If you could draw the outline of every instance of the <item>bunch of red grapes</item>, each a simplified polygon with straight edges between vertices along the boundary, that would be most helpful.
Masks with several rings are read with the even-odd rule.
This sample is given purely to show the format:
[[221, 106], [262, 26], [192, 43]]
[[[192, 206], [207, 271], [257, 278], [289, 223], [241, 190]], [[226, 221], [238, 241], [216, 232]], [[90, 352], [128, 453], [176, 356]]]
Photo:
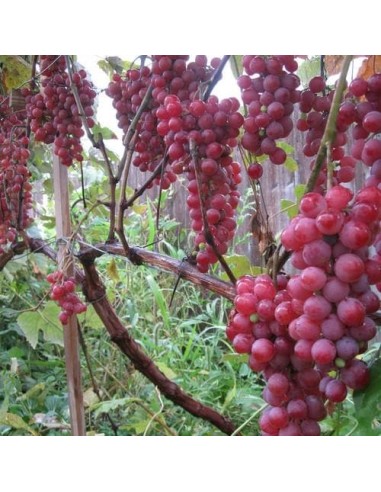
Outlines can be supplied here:
[[247, 115], [243, 124], [244, 131], [241, 141], [242, 146], [256, 156], [268, 155], [271, 162], [277, 165], [283, 164], [286, 160], [287, 156], [285, 151], [277, 145], [277, 141], [286, 137], [290, 134], [293, 128], [293, 122], [291, 117], [294, 111], [294, 105], [300, 100], [300, 92], [298, 88], [300, 84], [299, 77], [294, 73], [299, 67], [294, 55], [272, 55], [267, 57], [256, 55], [245, 55], [242, 60], [245, 73], [238, 78], [238, 84], [241, 90], [242, 101], [247, 105]]
[[[158, 128], [163, 122], [167, 133], [163, 133], [169, 144], [168, 154], [172, 162], [172, 168], [176, 174], [185, 173], [188, 181], [188, 192], [187, 203], [192, 221], [191, 226], [196, 233], [195, 244], [198, 250], [196, 260], [198, 269], [202, 272], [207, 272], [210, 264], [217, 262], [216, 250], [221, 256], [227, 252], [229, 240], [233, 238], [236, 226], [235, 210], [239, 202], [239, 193], [236, 186], [241, 182], [240, 166], [230, 155], [232, 150], [237, 144], [239, 129], [243, 122], [243, 117], [238, 111], [240, 102], [233, 98], [220, 101], [213, 95], [205, 102], [197, 98], [184, 108], [177, 96], [167, 96], [164, 102], [164, 113], [158, 111], [160, 119]], [[212, 236], [214, 245], [207, 239], [206, 226]]]
[[[192, 229], [196, 232], [195, 245], [198, 250], [196, 261], [200, 271], [207, 272], [210, 264], [217, 262], [216, 249], [220, 255], [227, 252], [227, 242], [233, 237], [236, 226], [234, 215], [239, 199], [237, 185], [240, 181], [240, 165], [231, 158], [232, 149], [237, 146], [240, 128], [244, 120], [239, 111], [239, 101], [233, 98], [219, 101], [214, 95], [203, 101], [203, 90], [220, 63], [220, 59], [213, 59], [208, 67], [206, 55], [197, 55], [194, 61], [187, 63], [188, 56], [178, 55], [153, 55], [151, 68], [145, 66], [140, 69], [129, 70], [124, 77], [115, 75], [107, 90], [107, 94], [112, 97], [120, 126], [126, 135], [134, 118], [140, 107], [149, 87], [153, 88], [152, 95], [147, 102], [136, 129], [134, 144], [135, 156], [132, 162], [142, 171], [153, 171], [164, 156], [168, 164], [154, 182], [166, 190], [179, 174], [186, 174], [189, 194], [187, 202], [192, 220]], [[206, 223], [212, 237], [214, 246], [207, 239], [205, 229]], [[195, 163], [191, 151], [192, 145], [197, 156]]]
[[[381, 190], [374, 185], [365, 186], [353, 198], [353, 193], [341, 184], [331, 188], [324, 196], [314, 192], [306, 194], [301, 200], [299, 213], [282, 233], [281, 240], [286, 250], [292, 252], [291, 263], [300, 273], [290, 277], [278, 276], [276, 286], [267, 275], [241, 278], [237, 284], [237, 295], [234, 302], [235, 308], [230, 317], [227, 334], [237, 352], [250, 354], [249, 365], [253, 370], [262, 372], [266, 381], [263, 397], [269, 406], [259, 420], [261, 429], [265, 435], [317, 435], [321, 432], [316, 422], [326, 417], [326, 402], [329, 407], [346, 399], [348, 389], [363, 389], [369, 382], [368, 367], [356, 357], [366, 351], [369, 341], [376, 335], [376, 326], [371, 317], [380, 307], [379, 297], [372, 286], [381, 289], [381, 239], [379, 232], [379, 223], [381, 216]], [[372, 257], [373, 244], [376, 252]]]
[[[83, 124], [79, 109], [74, 97], [69, 76], [66, 65], [65, 57], [56, 55], [40, 55], [41, 91], [36, 93], [26, 89], [22, 90], [26, 100], [26, 107], [31, 129], [36, 140], [48, 144], [53, 143], [54, 152], [60, 159], [61, 165], [70, 166], [75, 161], [81, 162], [83, 160], [81, 139], [84, 135]], [[96, 93], [91, 82], [87, 78], [86, 70], [81, 69], [73, 73], [72, 80], [78, 94], [87, 124], [90, 128], [94, 126], [94, 121], [92, 117], [95, 113], [93, 109]]]
[[9, 106], [9, 98], [0, 98], [0, 253], [3, 253], [8, 244], [16, 243], [20, 232], [27, 228], [32, 222], [32, 187], [29, 181], [30, 174], [27, 165], [30, 154], [28, 149], [29, 139], [26, 135], [26, 115], [24, 110], [14, 112]]
[[[118, 126], [122, 128], [125, 137], [141, 105], [149, 87], [152, 87], [152, 94], [146, 103], [138, 123], [134, 137], [134, 148], [135, 154], [132, 162], [143, 172], [149, 171], [153, 172], [170, 145], [170, 140], [174, 140], [174, 133], [178, 133], [177, 129], [178, 123], [172, 118], [177, 118], [179, 114], [167, 113], [163, 103], [167, 96], [175, 96], [180, 102], [182, 107], [186, 108], [194, 98], [199, 97], [201, 85], [207, 82], [212, 76], [214, 69], [207, 65], [207, 58], [202, 55], [196, 57], [195, 61], [187, 63], [189, 55], [152, 55], [152, 67], [143, 66], [139, 69], [130, 69], [122, 76], [116, 73], [106, 92], [113, 100], [113, 105], [117, 112]], [[172, 182], [176, 180], [176, 175], [171, 168], [167, 167], [161, 176], [154, 181], [166, 190]], [[186, 128], [192, 122], [187, 122], [185, 117], [183, 122]], [[172, 152], [169, 152], [169, 160], [173, 159]], [[169, 121], [172, 117], [171, 126], [169, 128]], [[213, 65], [217, 65], [216, 59]], [[172, 125], [176, 126], [174, 131]], [[193, 118], [188, 116], [188, 120]]]
[[84, 312], [87, 310], [87, 306], [79, 298], [75, 292], [76, 288], [76, 283], [75, 278], [71, 277], [69, 278], [65, 278], [63, 272], [58, 270], [47, 275], [47, 280], [51, 285], [50, 294], [50, 298], [58, 303], [61, 308], [61, 311], [59, 315], [59, 319], [63, 326], [64, 325], [68, 324], [69, 318], [74, 314], [79, 314]]
[[[291, 255], [291, 265], [301, 272], [290, 277], [279, 275], [275, 284], [266, 274], [257, 277], [243, 276], [237, 283], [236, 296], [227, 329], [227, 334], [237, 352], [250, 354], [249, 365], [255, 372], [261, 372], [266, 383], [262, 396], [269, 405], [258, 420], [263, 435], [320, 435], [319, 423], [339, 403], [346, 398], [348, 391], [363, 389], [369, 382], [369, 369], [361, 357], [376, 333], [376, 325], [372, 317], [380, 307], [379, 295], [377, 291], [381, 291], [381, 236], [380, 232], [381, 198], [381, 74], [375, 74], [366, 81], [358, 78], [351, 82], [339, 110], [336, 126], [336, 137], [328, 156], [334, 168], [333, 177], [327, 188], [327, 158], [320, 174], [314, 192], [308, 193], [301, 200], [298, 214], [281, 234], [282, 245]], [[297, 123], [297, 129], [306, 132], [305, 156], [317, 155], [325, 128], [334, 92], [328, 93], [324, 78], [314, 77], [300, 97], [300, 109], [303, 113]], [[340, 183], [351, 183], [355, 174], [355, 165], [359, 160], [371, 169], [363, 187], [355, 193]], [[349, 153], [344, 150], [349, 129], [354, 141]]]

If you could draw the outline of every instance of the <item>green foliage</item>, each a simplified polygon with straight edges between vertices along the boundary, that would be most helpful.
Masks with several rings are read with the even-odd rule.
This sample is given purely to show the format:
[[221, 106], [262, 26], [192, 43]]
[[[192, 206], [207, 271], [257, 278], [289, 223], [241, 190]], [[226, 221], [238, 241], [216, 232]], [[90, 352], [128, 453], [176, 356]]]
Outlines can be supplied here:
[[43, 334], [45, 342], [54, 343], [63, 346], [63, 333], [62, 326], [58, 320], [60, 309], [54, 301], [49, 301], [42, 310], [22, 312], [17, 318], [17, 322], [27, 340], [34, 349], [36, 346], [39, 338], [40, 330]]
[[[248, 257], [244, 255], [229, 255], [224, 257], [229, 267], [232, 271], [234, 276], [237, 278], [247, 274], [255, 276], [263, 273], [263, 269], [257, 266], [251, 265], [250, 261]], [[226, 272], [222, 272], [220, 276], [222, 280], [228, 281], [229, 279]]]
[[302, 198], [305, 192], [306, 185], [302, 184], [299, 184], [295, 186], [295, 193], [296, 201], [294, 201], [286, 199], [281, 199], [281, 211], [286, 213], [290, 219], [294, 217], [298, 214], [298, 209], [300, 201]]
[[365, 436], [372, 436], [381, 435], [381, 412], [380, 399], [381, 377], [381, 359], [377, 359], [370, 367], [370, 384], [363, 390], [354, 392], [353, 400], [354, 400], [355, 411], [354, 416], [357, 420], [358, 424], [352, 435]]
[[321, 65], [320, 56], [315, 56], [310, 59], [307, 59], [302, 62], [299, 67], [297, 73], [302, 83], [303, 87], [307, 87], [310, 79], [316, 76], [320, 75], [320, 69]]
[[9, 90], [18, 88], [31, 78], [31, 65], [29, 61], [19, 55], [0, 55], [1, 79], [6, 89]]
[[239, 76], [243, 74], [243, 55], [231, 55], [230, 58], [230, 63], [231, 69], [236, 80]]

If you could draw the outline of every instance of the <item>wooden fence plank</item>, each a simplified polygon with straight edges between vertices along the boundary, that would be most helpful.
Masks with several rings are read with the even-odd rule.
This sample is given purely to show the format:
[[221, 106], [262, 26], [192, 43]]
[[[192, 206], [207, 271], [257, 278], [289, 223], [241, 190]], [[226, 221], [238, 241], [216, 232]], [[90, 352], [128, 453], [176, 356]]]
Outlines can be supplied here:
[[[86, 434], [82, 387], [81, 380], [81, 372], [79, 354], [79, 335], [76, 315], [72, 315], [69, 319], [68, 324], [64, 326], [64, 344], [70, 413], [72, 434], [76, 436], [82, 436]], [[53, 162], [53, 170], [56, 222], [56, 232], [59, 243], [58, 252], [58, 264], [62, 266], [62, 270], [65, 276], [69, 277], [73, 275], [74, 271], [74, 266], [73, 261], [67, 249], [67, 244], [63, 241], [59, 240], [70, 237], [71, 231], [68, 185], [68, 175], [67, 168], [59, 163], [59, 158], [54, 155]]]

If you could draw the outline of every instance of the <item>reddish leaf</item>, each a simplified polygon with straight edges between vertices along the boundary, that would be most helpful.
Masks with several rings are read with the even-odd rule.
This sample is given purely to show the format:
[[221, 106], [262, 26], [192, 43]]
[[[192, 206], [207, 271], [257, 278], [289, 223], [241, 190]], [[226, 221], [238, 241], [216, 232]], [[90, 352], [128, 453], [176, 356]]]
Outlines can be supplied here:
[[342, 67], [342, 63], [345, 55], [325, 55], [324, 60], [326, 71], [328, 76], [329, 76], [340, 73]]
[[364, 78], [366, 80], [375, 73], [377, 72], [381, 72], [381, 55], [371, 55], [363, 61], [361, 67], [359, 68], [358, 77]]

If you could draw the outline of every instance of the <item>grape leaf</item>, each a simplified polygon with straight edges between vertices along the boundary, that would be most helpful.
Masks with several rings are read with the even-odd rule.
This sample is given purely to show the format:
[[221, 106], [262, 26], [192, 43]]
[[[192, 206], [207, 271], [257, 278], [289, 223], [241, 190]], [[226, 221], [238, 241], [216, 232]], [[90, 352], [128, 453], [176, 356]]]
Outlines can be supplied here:
[[[259, 266], [251, 265], [249, 260], [247, 256], [241, 255], [233, 255], [229, 256], [224, 257], [229, 267], [232, 271], [235, 277], [238, 278], [244, 275], [248, 274], [254, 276], [259, 275], [263, 273], [263, 269]], [[220, 274], [220, 278], [225, 281], [229, 281], [229, 278], [225, 271]]]
[[28, 311], [20, 314], [17, 319], [17, 323], [24, 334], [27, 340], [34, 350], [37, 345], [39, 333], [39, 322], [41, 317], [38, 312], [32, 312]]
[[28, 80], [31, 76], [31, 65], [19, 55], [11, 56], [13, 55], [0, 55], [0, 62], [3, 66], [2, 69], [3, 75], [2, 79], [5, 86], [7, 90], [14, 89], [19, 87]]
[[85, 310], [85, 312], [78, 315], [78, 318], [81, 324], [82, 325], [86, 326], [92, 329], [102, 329], [104, 325], [102, 321], [97, 314], [93, 306], [88, 304], [86, 312]]
[[287, 213], [287, 214], [290, 219], [294, 217], [298, 214], [298, 205], [294, 202], [290, 200], [286, 199], [281, 199], [281, 211]]
[[300, 202], [305, 193], [306, 185], [304, 184], [299, 184], [295, 186], [295, 194], [297, 201], [298, 205]]
[[352, 435], [363, 436], [372, 436], [381, 435], [381, 359], [378, 359], [370, 368], [370, 384], [363, 390], [354, 392], [353, 397], [355, 408], [355, 417], [358, 421], [358, 425]]
[[162, 362], [159, 361], [155, 363], [159, 369], [167, 378], [172, 380], [172, 379], [176, 378], [176, 373], [170, 368], [165, 364]]
[[120, 277], [118, 271], [114, 257], [113, 259], [112, 257], [109, 263], [108, 263], [106, 268], [108, 276], [115, 282], [119, 282], [120, 281]]
[[0, 415], [0, 425], [6, 425], [18, 430], [24, 430], [33, 435], [34, 436], [38, 436], [38, 433], [31, 428], [22, 418], [15, 414], [10, 413], [7, 413]]
[[284, 166], [288, 171], [293, 172], [297, 171], [298, 169], [298, 165], [297, 161], [293, 158], [289, 156], [288, 156], [285, 162], [284, 161]]
[[343, 62], [344, 58], [345, 55], [325, 55], [324, 60], [325, 68], [328, 75], [329, 76], [337, 74], [341, 72]]
[[281, 148], [288, 154], [292, 154], [294, 151], [295, 150], [294, 147], [287, 143], [283, 141], [278, 141], [276, 145], [277, 147]]
[[[234, 276], [237, 278], [249, 273], [250, 267], [250, 262], [247, 256], [243, 255], [233, 255], [229, 256], [225, 256], [225, 259]], [[222, 277], [225, 275], [228, 281], [226, 273], [222, 273]]]
[[310, 79], [316, 76], [320, 75], [320, 56], [315, 56], [310, 59], [307, 59], [302, 63], [300, 65], [297, 72], [303, 86], [303, 87], [307, 87]]
[[104, 140], [109, 139], [116, 139], [117, 137], [114, 132], [110, 129], [106, 127], [103, 127], [97, 124], [95, 124], [92, 129], [92, 132], [95, 138], [96, 141], [100, 135]]
[[99, 402], [99, 398], [97, 394], [94, 392], [93, 388], [89, 387], [83, 394], [83, 399], [85, 408], [93, 407], [93, 406]]
[[230, 63], [231, 69], [236, 80], [239, 76], [243, 74], [243, 55], [231, 55], [230, 59]]
[[63, 332], [62, 327], [58, 320], [60, 309], [54, 302], [49, 301], [43, 310], [22, 312], [17, 318], [17, 322], [21, 330], [24, 334], [29, 344], [35, 349], [37, 345], [40, 330], [42, 331], [45, 341], [63, 346]]
[[102, 414], [107, 414], [114, 410], [115, 410], [121, 407], [125, 408], [128, 404], [133, 403], [136, 401], [141, 401], [137, 398], [133, 398], [125, 397], [127, 398], [114, 399], [107, 401], [105, 401], [91, 405], [90, 409], [94, 412], [94, 419], [98, 418]]
[[364, 78], [366, 80], [375, 73], [381, 72], [381, 55], [370, 55], [369, 57], [364, 60], [363, 60], [362, 64], [359, 69], [357, 76], [358, 77]]

